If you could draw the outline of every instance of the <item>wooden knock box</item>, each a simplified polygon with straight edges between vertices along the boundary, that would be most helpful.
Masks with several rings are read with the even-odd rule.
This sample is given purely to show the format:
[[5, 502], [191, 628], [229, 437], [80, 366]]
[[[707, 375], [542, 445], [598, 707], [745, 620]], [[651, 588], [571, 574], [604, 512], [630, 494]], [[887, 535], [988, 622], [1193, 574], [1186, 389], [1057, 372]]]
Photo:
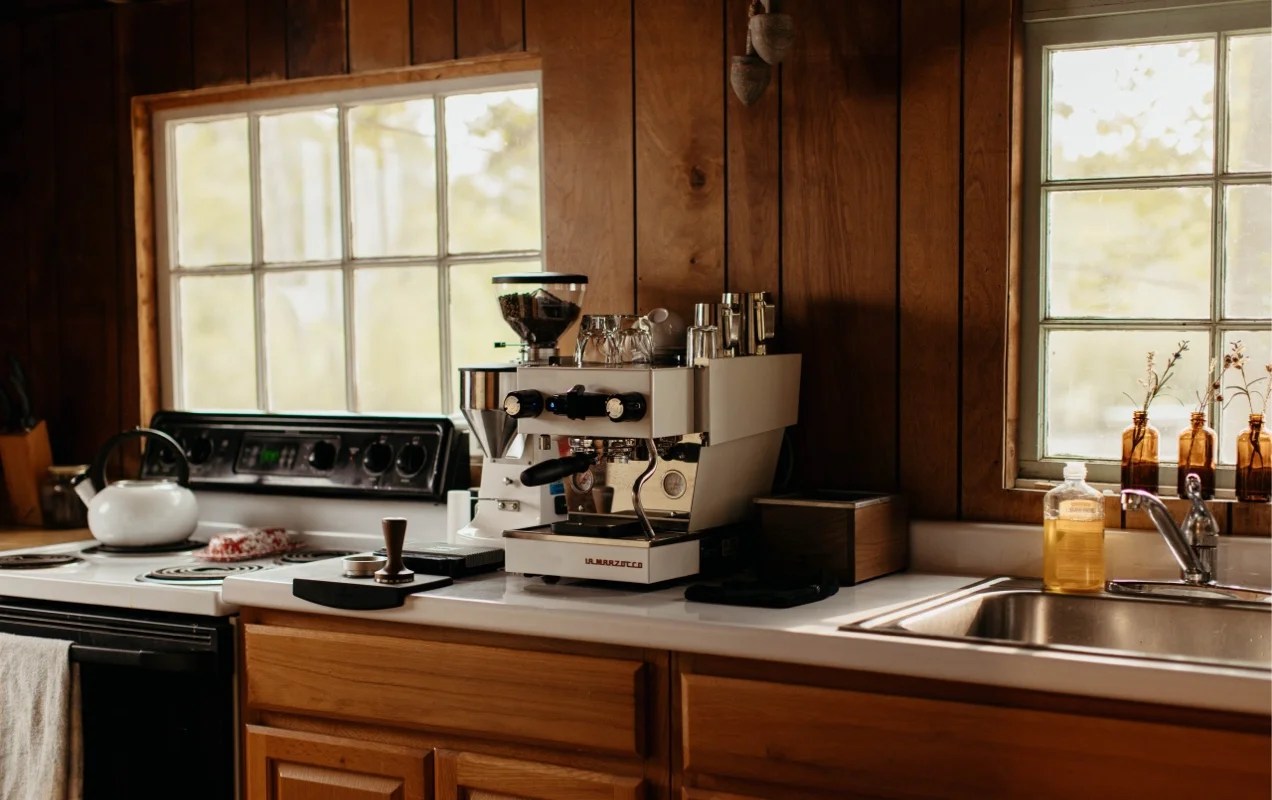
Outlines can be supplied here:
[[766, 570], [799, 573], [812, 569], [829, 569], [835, 573], [841, 585], [853, 585], [875, 577], [903, 570], [908, 566], [909, 543], [907, 514], [902, 496], [876, 493], [826, 490], [756, 499], [760, 530], [760, 557]]

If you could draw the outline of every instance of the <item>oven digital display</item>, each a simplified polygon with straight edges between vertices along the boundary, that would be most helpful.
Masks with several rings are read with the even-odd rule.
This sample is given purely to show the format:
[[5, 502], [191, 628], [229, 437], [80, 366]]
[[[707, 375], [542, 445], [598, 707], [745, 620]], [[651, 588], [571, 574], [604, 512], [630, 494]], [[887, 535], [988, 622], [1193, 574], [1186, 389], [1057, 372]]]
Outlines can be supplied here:
[[244, 439], [239, 452], [236, 468], [241, 473], [279, 473], [291, 471], [297, 464], [301, 441], [293, 439], [281, 439], [249, 436]]
[[282, 448], [277, 446], [268, 445], [262, 447], [257, 458], [257, 466], [263, 468], [269, 468], [277, 466], [280, 461], [282, 452]]

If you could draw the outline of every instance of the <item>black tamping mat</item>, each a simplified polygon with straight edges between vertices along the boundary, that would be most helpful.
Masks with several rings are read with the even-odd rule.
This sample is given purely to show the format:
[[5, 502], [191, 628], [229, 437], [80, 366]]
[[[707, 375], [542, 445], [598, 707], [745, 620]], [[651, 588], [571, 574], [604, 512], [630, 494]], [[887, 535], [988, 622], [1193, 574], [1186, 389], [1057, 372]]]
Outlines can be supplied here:
[[453, 581], [450, 577], [416, 574], [413, 581], [400, 584], [381, 584], [370, 578], [350, 578], [339, 576], [328, 578], [295, 578], [292, 582], [292, 595], [325, 607], [354, 610], [377, 610], [401, 607], [408, 595], [452, 585]]

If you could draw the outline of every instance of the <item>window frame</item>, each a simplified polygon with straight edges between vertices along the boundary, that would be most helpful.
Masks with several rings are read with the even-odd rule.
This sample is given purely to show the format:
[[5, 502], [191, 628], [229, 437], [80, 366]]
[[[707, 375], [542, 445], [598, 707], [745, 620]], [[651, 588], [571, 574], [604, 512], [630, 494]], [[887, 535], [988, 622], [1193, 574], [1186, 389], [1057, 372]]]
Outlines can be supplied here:
[[[1265, 326], [1266, 320], [1222, 317], [1224, 270], [1221, 194], [1226, 186], [1269, 183], [1270, 173], [1224, 173], [1227, 142], [1226, 94], [1220, 90], [1226, 67], [1226, 36], [1265, 31], [1272, 25], [1272, 9], [1260, 2], [1232, 2], [1200, 7], [1135, 9], [1089, 16], [1027, 19], [1024, 28], [1024, 126], [1022, 192], [1022, 269], [1020, 273], [1020, 343], [1018, 452], [1016, 488], [1033, 488], [1058, 479], [1065, 459], [1042, 457], [1045, 421], [1045, 338], [1047, 330], [1126, 329], [1196, 332], [1206, 335], [1211, 351], [1204, 358], [1219, 356], [1223, 332]], [[1195, 175], [1104, 178], [1049, 181], [1045, 173], [1047, 161], [1048, 55], [1052, 50], [1122, 42], [1167, 41], [1211, 35], [1216, 41], [1215, 111], [1215, 159], [1212, 171]], [[1042, 213], [1044, 193], [1058, 186], [1064, 189], [1143, 188], [1154, 186], [1194, 186], [1211, 188], [1211, 302], [1209, 318], [1170, 322], [1163, 319], [1073, 319], [1044, 321], [1046, 221]], [[1089, 459], [1090, 478], [1098, 484], [1118, 484], [1118, 461]], [[1175, 486], [1175, 463], [1163, 460], [1160, 476], [1161, 486]], [[1231, 464], [1217, 470], [1218, 487], [1230, 490], [1234, 481]]]
[[[255, 325], [257, 411], [271, 412], [265, 346], [264, 275], [294, 271], [338, 271], [341, 275], [346, 408], [335, 413], [388, 413], [359, 410], [355, 332], [353, 323], [354, 277], [359, 269], [436, 267], [442, 412], [461, 420], [459, 412], [450, 408], [457, 379], [451, 357], [450, 270], [467, 264], [525, 262], [546, 270], [546, 184], [542, 71], [537, 59], [513, 58], [504, 71], [488, 61], [456, 64], [453, 69], [415, 68], [385, 73], [369, 81], [366, 76], [348, 76], [142, 98], [134, 101], [134, 132], [143, 125], [136, 118], [139, 110], [148, 111], [147, 140], [137, 142], [147, 157], [153, 190], [150, 225], [154, 241], [148, 264], [143, 261], [142, 197], [138, 198], [139, 281], [143, 284], [146, 265], [154, 275], [156, 328], [154, 341], [158, 386], [151, 386], [151, 400], [169, 408], [183, 407], [181, 376], [180, 304], [178, 289], [180, 275], [248, 275], [252, 276]], [[449, 253], [445, 115], [445, 96], [526, 88], [536, 88], [538, 99], [540, 242], [538, 249]], [[425, 256], [354, 257], [347, 116], [350, 107], [370, 103], [426, 97], [434, 100], [437, 213], [437, 253]], [[263, 258], [259, 172], [259, 114], [337, 107], [340, 249], [339, 259], [266, 263]], [[170, 122], [204, 121], [241, 115], [247, 113], [251, 188], [251, 264], [177, 267], [175, 170], [167, 169], [175, 135]], [[438, 412], [394, 411], [397, 415], [430, 414]]]

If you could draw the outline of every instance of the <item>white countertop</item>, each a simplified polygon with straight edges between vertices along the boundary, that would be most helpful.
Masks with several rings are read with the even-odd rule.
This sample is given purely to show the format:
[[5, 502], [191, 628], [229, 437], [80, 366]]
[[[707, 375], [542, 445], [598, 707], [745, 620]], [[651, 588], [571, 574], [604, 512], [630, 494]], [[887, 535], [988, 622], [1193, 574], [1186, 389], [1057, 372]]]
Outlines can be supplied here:
[[838, 627], [882, 611], [974, 583], [975, 577], [909, 573], [889, 576], [841, 590], [833, 598], [790, 609], [764, 609], [685, 602], [682, 586], [653, 590], [611, 588], [566, 582], [551, 586], [540, 580], [501, 573], [458, 581], [452, 586], [409, 596], [402, 607], [383, 611], [347, 611], [322, 607], [291, 595], [292, 577], [336, 577], [340, 569], [338, 560], [277, 569], [226, 579], [222, 598], [229, 604], [642, 647], [781, 662], [796, 665], [822, 666], [1143, 702], [1260, 714], [1272, 711], [1272, 672], [1023, 649], [1004, 646], [843, 632]]

